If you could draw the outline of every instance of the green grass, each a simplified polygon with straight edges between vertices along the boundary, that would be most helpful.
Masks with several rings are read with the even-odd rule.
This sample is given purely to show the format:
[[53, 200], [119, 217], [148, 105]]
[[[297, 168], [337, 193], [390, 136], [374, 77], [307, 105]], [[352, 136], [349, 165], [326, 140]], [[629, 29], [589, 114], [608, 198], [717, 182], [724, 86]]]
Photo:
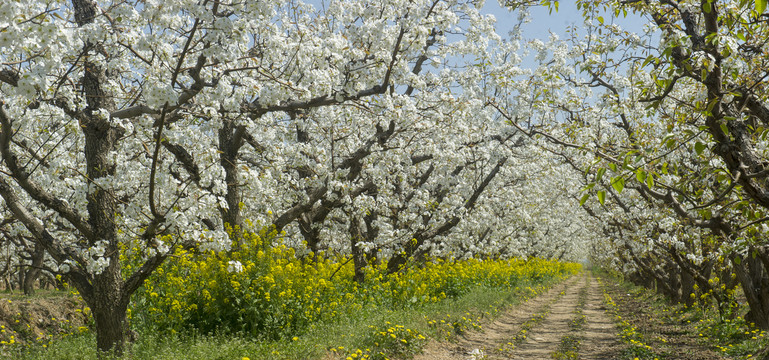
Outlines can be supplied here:
[[79, 298], [76, 294], [72, 293], [69, 289], [65, 290], [49, 289], [36, 289], [32, 295], [26, 295], [19, 289], [13, 291], [7, 290], [0, 290], [0, 299], [6, 300], [9, 299], [13, 301], [26, 301], [36, 299], [58, 299], [62, 297]]
[[[534, 290], [525, 287], [507, 291], [478, 287], [463, 296], [414, 309], [391, 311], [374, 308], [368, 308], [332, 322], [316, 324], [305, 335], [278, 341], [259, 341], [231, 335], [207, 335], [155, 333], [144, 333], [139, 329], [139, 339], [123, 358], [128, 359], [157, 359], [161, 360], [196, 359], [315, 359], [345, 357], [354, 353], [367, 354], [374, 360], [380, 352], [400, 358], [408, 357], [420, 351], [422, 345], [430, 338], [441, 339], [454, 336], [470, 328], [480, 328], [481, 323], [495, 317], [497, 313], [506, 307], [521, 302], [526, 296], [532, 296]], [[40, 347], [5, 349], [5, 355], [18, 359], [96, 359], [94, 334], [89, 333], [81, 335], [70, 336], [52, 343], [46, 348]], [[379, 344], [383, 338], [381, 332], [386, 332], [390, 328], [396, 329], [396, 341], [389, 344]], [[423, 334], [427, 339], [420, 342], [417, 334]], [[400, 345], [397, 349], [393, 349], [394, 344]]]

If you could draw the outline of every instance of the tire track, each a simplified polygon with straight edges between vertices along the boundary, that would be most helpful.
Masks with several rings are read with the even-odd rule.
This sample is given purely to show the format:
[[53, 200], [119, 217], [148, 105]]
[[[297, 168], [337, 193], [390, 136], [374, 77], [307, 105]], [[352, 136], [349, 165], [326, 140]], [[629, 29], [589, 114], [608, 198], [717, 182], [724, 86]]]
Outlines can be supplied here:
[[584, 327], [584, 339], [580, 353], [580, 359], [616, 359], [621, 350], [621, 344], [616, 335], [617, 329], [613, 321], [606, 313], [607, 308], [604, 301], [600, 283], [591, 275], [591, 285], [588, 290], [588, 298], [583, 311], [587, 321]]
[[426, 346], [422, 354], [415, 357], [414, 360], [467, 360], [475, 350], [476, 355], [479, 351], [486, 355], [485, 359], [508, 359], [507, 355], [501, 354], [498, 350], [512, 340], [526, 322], [531, 319], [533, 315], [563, 302], [564, 294], [572, 293], [576, 284], [584, 278], [580, 276], [572, 276], [572, 277], [555, 286], [545, 293], [533, 298], [506, 311], [494, 321], [483, 326], [485, 330], [476, 332], [467, 332], [454, 343], [442, 342], [432, 342]]
[[552, 359], [551, 354], [558, 351], [560, 342], [562, 337], [570, 332], [569, 324], [577, 307], [579, 300], [579, 291], [588, 285], [585, 282], [586, 276], [577, 276], [580, 283], [579, 287], [571, 287], [567, 289], [565, 293], [552, 307], [549, 315], [542, 324], [531, 331], [525, 342], [511, 349], [505, 348], [500, 358], [525, 360], [532, 359]]

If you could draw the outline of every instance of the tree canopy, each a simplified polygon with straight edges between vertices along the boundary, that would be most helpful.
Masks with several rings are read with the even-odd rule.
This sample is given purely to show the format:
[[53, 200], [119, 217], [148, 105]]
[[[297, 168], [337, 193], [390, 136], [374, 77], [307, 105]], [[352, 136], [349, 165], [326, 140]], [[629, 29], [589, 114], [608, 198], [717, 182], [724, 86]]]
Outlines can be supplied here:
[[[571, 29], [569, 37], [527, 40], [522, 35], [528, 6], [559, 6], [552, 1], [500, 1], [501, 5], [522, 15], [510, 34], [498, 35], [494, 17], [484, 13], [482, 1], [333, 1], [309, 4], [299, 1], [149, 1], [11, 1], [0, 9], [0, 192], [5, 206], [1, 229], [8, 247], [25, 255], [8, 260], [69, 278], [94, 312], [99, 350], [122, 350], [127, 329], [125, 312], [131, 296], [175, 248], [235, 250], [244, 230], [271, 226], [308, 260], [326, 253], [349, 253], [359, 271], [372, 262], [386, 261], [390, 273], [438, 257], [535, 257], [592, 261], [636, 276], [683, 302], [697, 291], [712, 297], [720, 308], [731, 305], [738, 285], [745, 291], [755, 323], [769, 329], [769, 250], [766, 245], [769, 198], [767, 76], [767, 1], [577, 1], [585, 23]], [[619, 18], [640, 17], [649, 22], [640, 34], [620, 27]], [[143, 264], [127, 272], [121, 265], [121, 251], [136, 251]], [[530, 69], [522, 63], [528, 53], [538, 64]]]

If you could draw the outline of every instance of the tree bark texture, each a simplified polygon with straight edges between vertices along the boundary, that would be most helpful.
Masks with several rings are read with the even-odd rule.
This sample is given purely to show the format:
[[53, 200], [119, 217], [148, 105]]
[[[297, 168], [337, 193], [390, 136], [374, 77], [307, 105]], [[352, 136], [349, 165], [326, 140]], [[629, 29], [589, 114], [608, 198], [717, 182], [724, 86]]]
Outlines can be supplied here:
[[749, 254], [746, 258], [739, 255], [733, 255], [731, 259], [738, 279], [740, 281], [750, 309], [745, 319], [756, 324], [760, 329], [769, 330], [769, 273], [761, 260], [761, 255], [754, 257]]
[[[119, 250], [114, 216], [117, 212], [116, 197], [112, 189], [97, 185], [96, 180], [115, 175], [116, 165], [110, 159], [109, 154], [115, 149], [118, 138], [122, 135], [117, 127], [112, 126], [108, 119], [103, 119], [95, 115], [98, 110], [105, 109], [110, 112], [115, 110], [114, 100], [103, 87], [107, 81], [106, 73], [100, 65], [91, 61], [88, 57], [95, 51], [99, 51], [100, 45], [88, 42], [84, 46], [84, 60], [82, 86], [86, 97], [87, 105], [81, 126], [85, 139], [85, 155], [89, 185], [89, 192], [87, 197], [88, 222], [94, 234], [86, 241], [92, 246], [105, 241], [105, 256], [110, 262], [101, 273], [92, 275], [90, 287], [77, 286], [79, 291], [92, 310], [96, 323], [97, 349], [103, 353], [122, 354], [125, 344], [126, 311], [130, 294], [123, 294], [123, 281], [120, 270]], [[92, 22], [97, 12], [96, 4], [90, 0], [73, 0], [76, 21], [80, 27]]]
[[24, 278], [23, 289], [25, 295], [33, 295], [35, 291], [35, 283], [41, 274], [41, 269], [43, 265], [45, 253], [45, 248], [39, 243], [35, 243], [34, 248], [32, 255], [31, 264]]

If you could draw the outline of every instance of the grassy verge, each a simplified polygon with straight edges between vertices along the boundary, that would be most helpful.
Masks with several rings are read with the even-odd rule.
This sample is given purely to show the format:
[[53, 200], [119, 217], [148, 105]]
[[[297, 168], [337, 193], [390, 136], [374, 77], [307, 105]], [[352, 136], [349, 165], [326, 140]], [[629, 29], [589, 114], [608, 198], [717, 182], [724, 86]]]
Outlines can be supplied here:
[[[506, 292], [490, 291], [486, 288], [479, 287], [464, 296], [429, 305], [422, 309], [409, 309], [398, 311], [384, 311], [366, 310], [333, 323], [321, 324], [314, 327], [304, 335], [279, 341], [256, 341], [232, 335], [207, 335], [142, 333], [126, 358], [135, 359], [243, 359], [295, 359], [350, 358], [405, 357], [418, 352], [428, 338], [441, 338], [453, 336], [468, 328], [478, 326], [483, 319], [497, 314], [503, 307], [518, 303], [525, 298], [543, 290], [543, 286], [515, 288]], [[94, 351], [95, 337], [91, 334], [69, 337], [53, 343], [47, 349], [31, 348], [16, 354], [22, 359], [96, 359]]]
[[[320, 253], [309, 256], [297, 256], [294, 248], [287, 246], [274, 230], [266, 229], [258, 233], [243, 233], [236, 250], [225, 252], [202, 251], [192, 252], [180, 248], [153, 273], [133, 295], [127, 318], [139, 335], [139, 339], [124, 357], [132, 359], [280, 359], [343, 358], [360, 359], [407, 358], [419, 351], [429, 338], [451, 337], [473, 328], [478, 329], [484, 317], [493, 315], [506, 304], [536, 293], [543, 286], [579, 271], [581, 265], [536, 259], [469, 259], [437, 258], [408, 266], [392, 274], [385, 260], [365, 268], [365, 280], [356, 282], [354, 263], [348, 256]], [[59, 359], [87, 359], [96, 357], [92, 329], [81, 334], [48, 344], [45, 350], [32, 346], [19, 347], [16, 342], [0, 345], [0, 358]], [[143, 254], [137, 244], [126, 244], [120, 249], [126, 272], [141, 264]]]
[[614, 300], [608, 291], [604, 291], [604, 301], [608, 308], [608, 312], [610, 312], [619, 330], [619, 336], [626, 345], [623, 354], [626, 358], [633, 359], [657, 359], [661, 357], [660, 352], [656, 350], [647, 344], [646, 337], [643, 333], [638, 331], [637, 327], [622, 316], [628, 317], [626, 313]]
[[[131, 359], [338, 359], [365, 359], [408, 358], [419, 352], [429, 339], [441, 339], [450, 338], [469, 330], [481, 328], [481, 323], [493, 318], [506, 307], [520, 302], [539, 293], [560, 280], [556, 278], [542, 281], [534, 280], [522, 283], [517, 287], [505, 289], [497, 287], [478, 286], [463, 295], [418, 307], [396, 310], [386, 307], [364, 307], [357, 312], [342, 313], [335, 319], [312, 324], [306, 332], [276, 340], [258, 340], [254, 337], [229, 334], [198, 335], [184, 332], [162, 332], [154, 330], [139, 330], [139, 339], [124, 358]], [[4, 348], [5, 355], [20, 359], [96, 359], [95, 349], [95, 338], [92, 331], [84, 334], [72, 336], [50, 343], [47, 347]]]

